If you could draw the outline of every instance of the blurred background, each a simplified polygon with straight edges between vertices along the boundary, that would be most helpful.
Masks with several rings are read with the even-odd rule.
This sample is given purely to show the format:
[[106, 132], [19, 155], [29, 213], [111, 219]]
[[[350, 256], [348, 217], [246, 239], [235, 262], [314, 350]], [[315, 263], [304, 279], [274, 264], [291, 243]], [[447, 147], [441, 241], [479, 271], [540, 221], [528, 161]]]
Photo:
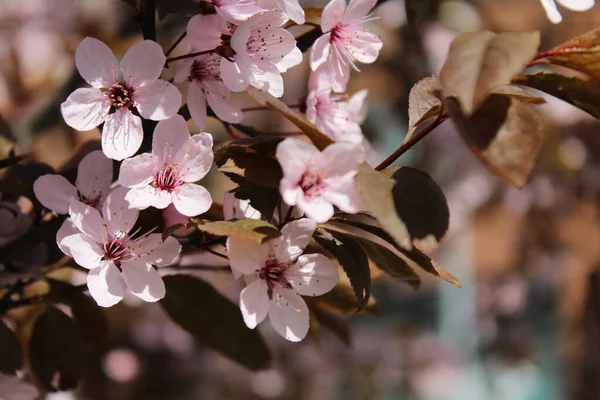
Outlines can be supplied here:
[[[265, 323], [260, 328], [273, 352], [274, 368], [256, 374], [195, 343], [191, 337], [167, 318], [160, 306], [129, 301], [107, 310], [111, 325], [109, 345], [97, 355], [88, 377], [77, 391], [52, 394], [49, 399], [282, 399], [525, 400], [600, 399], [600, 206], [600, 126], [596, 120], [565, 103], [549, 98], [548, 104], [536, 108], [545, 122], [545, 144], [528, 187], [518, 191], [489, 173], [470, 152], [448, 121], [396, 162], [426, 170], [444, 189], [451, 211], [451, 227], [435, 258], [463, 284], [463, 290], [425, 276], [420, 292], [383, 276], [374, 281], [373, 293], [381, 315], [350, 315], [351, 347], [324, 329], [299, 344], [286, 342]], [[75, 132], [62, 121], [58, 107], [71, 91], [84, 84], [74, 66], [74, 50], [82, 38], [90, 35], [106, 42], [118, 55], [142, 38], [134, 10], [123, 0], [0, 0], [0, 109], [2, 137], [12, 136], [21, 152], [35, 151], [35, 159], [59, 170], [84, 142], [99, 139], [99, 131]], [[452, 39], [461, 32], [478, 30], [509, 31], [541, 30], [541, 51], [600, 26], [600, 5], [583, 14], [561, 9], [564, 21], [554, 26], [547, 19], [539, 0], [433, 0], [412, 1], [421, 10], [416, 21], [407, 22], [404, 0], [383, 0], [374, 12], [382, 18], [370, 25], [385, 44], [377, 62], [352, 75], [349, 94], [367, 87], [369, 112], [362, 129], [371, 143], [370, 163], [377, 164], [402, 143], [407, 129], [408, 91], [418, 80], [439, 72]], [[309, 69], [306, 61], [286, 74], [285, 102], [296, 105], [306, 95]], [[270, 112], [246, 112], [243, 123], [271, 132], [291, 132], [295, 128]], [[158, 28], [159, 42], [166, 50], [185, 28], [185, 16], [166, 15]], [[236, 302], [240, 290], [228, 273], [206, 272], [201, 275]], [[207, 185], [218, 203], [231, 184], [216, 172], [209, 176]], [[218, 121], [209, 121], [205, 130], [213, 134], [218, 144], [230, 138]], [[236, 101], [250, 107], [253, 102], [241, 94]], [[195, 263], [202, 255], [190, 254], [184, 262]], [[305, 5], [324, 6], [326, 1], [303, 1]]]

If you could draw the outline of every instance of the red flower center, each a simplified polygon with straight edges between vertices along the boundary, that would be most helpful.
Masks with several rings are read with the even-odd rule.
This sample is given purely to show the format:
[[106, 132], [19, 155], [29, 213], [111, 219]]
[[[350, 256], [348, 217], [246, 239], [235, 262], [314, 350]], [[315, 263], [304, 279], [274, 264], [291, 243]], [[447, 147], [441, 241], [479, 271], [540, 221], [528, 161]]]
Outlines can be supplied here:
[[166, 165], [157, 172], [154, 179], [153, 186], [158, 189], [166, 191], [169, 193], [180, 187], [180, 182], [177, 165]]
[[277, 260], [268, 260], [259, 272], [259, 278], [263, 280], [267, 283], [268, 288], [271, 290], [278, 284], [287, 288], [291, 287], [290, 283], [286, 280], [285, 272], [289, 266], [285, 263], [281, 262]]
[[314, 171], [306, 171], [301, 177], [299, 185], [303, 191], [306, 197], [311, 197], [320, 194], [323, 188], [324, 184], [322, 177], [320, 174]]
[[133, 105], [133, 101], [132, 97], [133, 93], [133, 89], [130, 88], [121, 83], [115, 83], [108, 91], [108, 96], [111, 102], [111, 106], [115, 107], [117, 109], [124, 108], [128, 108]]

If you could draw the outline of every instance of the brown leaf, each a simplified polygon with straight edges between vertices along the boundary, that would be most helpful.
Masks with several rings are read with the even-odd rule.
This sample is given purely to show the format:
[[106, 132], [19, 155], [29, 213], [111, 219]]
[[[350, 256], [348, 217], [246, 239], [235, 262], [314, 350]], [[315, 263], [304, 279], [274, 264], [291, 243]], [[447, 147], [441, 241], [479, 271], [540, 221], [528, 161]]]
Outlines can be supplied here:
[[313, 143], [320, 150], [322, 150], [334, 141], [322, 133], [303, 115], [292, 109], [280, 100], [266, 92], [252, 87], [248, 87], [247, 92], [256, 102], [275, 111], [287, 119], [298, 127]]
[[550, 50], [540, 53], [535, 59], [535, 63], [549, 63], [565, 67], [585, 73], [595, 78], [600, 78], [600, 29], [599, 28], [564, 43]]
[[461, 111], [458, 101], [453, 98], [447, 98], [444, 105], [461, 135], [467, 144], [487, 168], [512, 184], [519, 188], [525, 185], [541, 149], [543, 136], [541, 124], [538, 116], [530, 107], [503, 95], [494, 94], [489, 96], [471, 117], [465, 116]]
[[276, 228], [270, 224], [264, 221], [255, 219], [242, 219], [234, 221], [212, 221], [192, 219], [193, 224], [201, 231], [217, 236], [231, 236], [255, 241], [259, 243], [264, 243], [271, 239], [281, 236], [281, 232]]
[[409, 126], [405, 141], [407, 141], [412, 135], [419, 124], [430, 118], [436, 117], [439, 113], [441, 109], [441, 101], [432, 93], [442, 90], [438, 77], [428, 77], [416, 83], [412, 88], [409, 95], [409, 108], [408, 112], [409, 116]]
[[[305, 298], [308, 307], [309, 307], [311, 316], [311, 329], [318, 332], [318, 328], [322, 326], [329, 330], [347, 346], [350, 347], [352, 341], [350, 328], [345, 318], [330, 312], [320, 307], [319, 303], [311, 298]], [[316, 322], [316, 327], [312, 326], [312, 322]]]
[[304, 11], [305, 15], [305, 20], [310, 22], [319, 23], [320, 23], [320, 19], [323, 11], [323, 8], [317, 7], [312, 7], [304, 6], [306, 7], [302, 7]]
[[464, 113], [468, 116], [481, 105], [492, 90], [500, 85], [508, 83], [516, 75], [522, 72], [529, 62], [536, 54], [539, 44], [539, 32], [505, 33], [497, 34], [485, 31], [460, 34], [452, 43], [448, 57], [440, 73], [440, 82], [450, 95], [457, 97]]
[[562, 100], [586, 112], [596, 118], [600, 120], [600, 84], [593, 80], [588, 81], [575, 77], [569, 77], [558, 74], [542, 72], [532, 75], [521, 76], [513, 79], [514, 83], [531, 87], [546, 93]]
[[[355, 297], [353, 289], [347, 284], [343, 283], [339, 283], [330, 291], [323, 295], [314, 298], [317, 303], [323, 308], [331, 312], [347, 315], [350, 314], [355, 314], [361, 310], [360, 305]], [[378, 315], [381, 314], [372, 295], [363, 310], [369, 314]]]

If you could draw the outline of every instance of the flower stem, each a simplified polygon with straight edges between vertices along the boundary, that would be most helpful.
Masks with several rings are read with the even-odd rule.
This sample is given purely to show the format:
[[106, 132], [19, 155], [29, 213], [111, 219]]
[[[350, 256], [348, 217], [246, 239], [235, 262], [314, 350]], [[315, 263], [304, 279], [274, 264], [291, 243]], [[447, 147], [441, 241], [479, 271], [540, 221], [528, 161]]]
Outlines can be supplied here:
[[187, 35], [187, 31], [184, 31], [165, 53], [165, 56], [168, 57], [173, 51], [181, 42], [186, 36]]
[[214, 48], [213, 50], [208, 50], [199, 52], [191, 53], [188, 54], [167, 59], [166, 62], [167, 65], [171, 62], [177, 61], [182, 59], [191, 58], [201, 55], [210, 54], [215, 52]]
[[380, 171], [388, 167], [402, 155], [420, 141], [449, 117], [444, 113], [443, 109], [441, 109], [436, 119], [429, 124], [410, 139], [404, 143], [395, 151], [375, 168], [375, 170]]
[[143, 5], [141, 13], [141, 27], [144, 39], [156, 41], [156, 4], [155, 0], [143, 0]]

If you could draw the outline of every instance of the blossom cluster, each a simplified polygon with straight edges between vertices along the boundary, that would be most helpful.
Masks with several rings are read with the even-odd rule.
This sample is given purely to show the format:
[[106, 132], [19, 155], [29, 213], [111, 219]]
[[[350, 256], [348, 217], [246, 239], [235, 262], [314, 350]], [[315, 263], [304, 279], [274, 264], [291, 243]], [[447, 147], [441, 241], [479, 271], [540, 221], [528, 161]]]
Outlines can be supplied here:
[[[158, 268], [176, 262], [182, 247], [176, 238], [153, 232], [159, 227], [142, 232], [137, 222], [140, 211], [152, 207], [183, 220], [206, 213], [214, 202], [208, 190], [197, 182], [206, 176], [213, 163], [213, 137], [203, 130], [209, 109], [224, 123], [241, 123], [244, 113], [235, 103], [231, 92], [241, 92], [252, 86], [280, 98], [284, 92], [282, 73], [302, 62], [303, 56], [287, 26], [306, 22], [304, 12], [296, 0], [201, 0], [200, 13], [189, 20], [185, 40], [190, 52], [182, 57], [172, 82], [161, 78], [165, 66], [171, 62], [157, 43], [147, 39], [131, 47], [119, 61], [108, 46], [95, 38], [85, 38], [76, 49], [75, 65], [90, 87], [76, 89], [60, 107], [66, 124], [77, 130], [89, 130], [102, 125], [101, 151], [92, 151], [80, 161], [75, 185], [59, 174], [44, 175], [35, 182], [34, 191], [41, 204], [56, 213], [68, 215], [57, 234], [57, 245], [80, 266], [88, 270], [87, 281], [89, 292], [99, 305], [109, 307], [119, 302], [128, 291], [143, 300], [153, 302], [165, 297], [165, 287]], [[338, 281], [337, 265], [322, 254], [303, 254], [319, 223], [327, 222], [337, 209], [352, 214], [362, 210], [361, 199], [354, 185], [354, 177], [365, 158], [361, 128], [365, 115], [363, 90], [348, 98], [345, 93], [351, 69], [358, 70], [357, 63], [374, 63], [383, 43], [365, 27], [376, 0], [332, 0], [323, 10], [320, 27], [323, 33], [310, 52], [311, 75], [306, 100], [306, 117], [335, 142], [322, 151], [304, 140], [287, 138], [277, 146], [276, 157], [282, 169], [280, 192], [287, 218], [276, 222], [281, 227], [281, 236], [261, 244], [233, 236], [228, 238], [226, 247], [234, 278], [243, 277], [246, 284], [240, 295], [240, 309], [248, 327], [253, 328], [268, 316], [275, 330], [288, 340], [299, 341], [307, 334], [309, 323], [307, 306], [301, 296], [318, 296], [331, 290]], [[271, 216], [262, 216], [252, 206], [228, 193], [224, 203], [225, 216], [232, 219], [249, 218], [272, 220]], [[187, 121], [178, 113], [184, 98], [179, 89], [188, 89], [185, 98], [191, 119], [201, 132], [191, 134]], [[149, 130], [143, 120], [156, 121], [149, 153], [139, 151]]]

